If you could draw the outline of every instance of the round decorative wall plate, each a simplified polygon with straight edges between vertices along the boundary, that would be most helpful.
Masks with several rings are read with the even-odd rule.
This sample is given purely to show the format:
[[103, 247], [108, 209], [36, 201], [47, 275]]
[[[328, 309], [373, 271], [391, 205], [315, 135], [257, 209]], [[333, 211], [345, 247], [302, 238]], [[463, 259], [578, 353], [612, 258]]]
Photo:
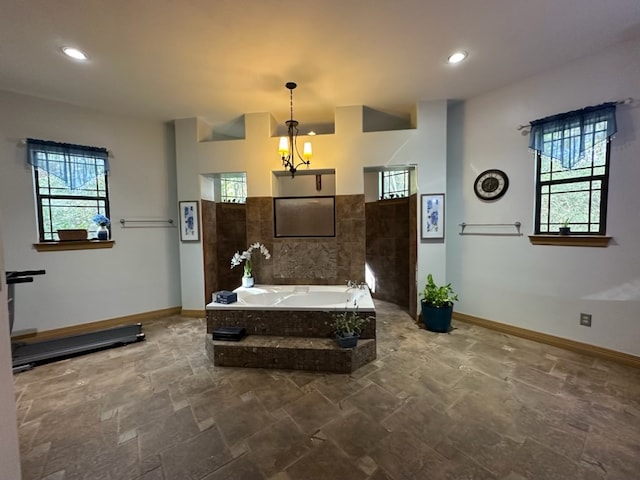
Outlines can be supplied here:
[[497, 200], [505, 194], [509, 185], [509, 179], [505, 172], [497, 169], [490, 169], [481, 173], [476, 179], [474, 183], [474, 191], [478, 198], [490, 201]]

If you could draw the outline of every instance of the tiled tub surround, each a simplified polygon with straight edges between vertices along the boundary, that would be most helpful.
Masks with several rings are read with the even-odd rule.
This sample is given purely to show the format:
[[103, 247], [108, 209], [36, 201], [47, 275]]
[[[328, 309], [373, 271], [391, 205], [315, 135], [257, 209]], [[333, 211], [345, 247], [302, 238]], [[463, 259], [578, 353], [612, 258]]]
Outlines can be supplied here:
[[[269, 285], [263, 285], [251, 288], [239, 288], [234, 290], [238, 295], [238, 301], [228, 305], [213, 303], [207, 305], [207, 324], [206, 347], [208, 357], [217, 366], [272, 368], [350, 373], [376, 358], [376, 331], [375, 308], [368, 288], [347, 288], [342, 285], [335, 286]], [[353, 309], [353, 299], [357, 301], [357, 315], [371, 318], [362, 332], [357, 346], [352, 349], [344, 349], [337, 346], [330, 327], [333, 312]], [[218, 327], [244, 327], [248, 335], [239, 342], [213, 341], [212, 334]]]

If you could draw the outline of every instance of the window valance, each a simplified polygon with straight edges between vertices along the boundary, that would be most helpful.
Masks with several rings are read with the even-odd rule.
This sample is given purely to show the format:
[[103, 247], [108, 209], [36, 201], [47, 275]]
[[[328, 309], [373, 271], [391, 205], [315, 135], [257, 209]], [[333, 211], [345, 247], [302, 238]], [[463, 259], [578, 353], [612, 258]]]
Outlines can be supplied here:
[[81, 187], [98, 176], [103, 175], [109, 171], [108, 150], [104, 148], [76, 145], [28, 138], [27, 143], [27, 163], [61, 179], [70, 189], [74, 190]]
[[595, 106], [587, 107], [583, 109], [555, 115], [540, 119], [531, 122], [530, 140], [529, 147], [539, 152], [543, 155], [559, 160], [564, 167], [570, 169], [583, 157], [585, 153], [601, 142], [605, 141], [616, 133], [617, 129], [615, 113], [616, 109], [616, 102], [610, 102]]

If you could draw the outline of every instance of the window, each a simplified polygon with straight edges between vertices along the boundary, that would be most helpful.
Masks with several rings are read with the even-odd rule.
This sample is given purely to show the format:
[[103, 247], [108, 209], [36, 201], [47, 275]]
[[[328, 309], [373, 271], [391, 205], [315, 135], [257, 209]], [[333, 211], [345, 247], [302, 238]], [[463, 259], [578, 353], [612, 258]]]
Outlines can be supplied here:
[[59, 241], [57, 230], [62, 229], [86, 229], [90, 231], [88, 238], [95, 237], [96, 226], [93, 221], [93, 216], [99, 213], [110, 217], [107, 173], [108, 169], [107, 149], [28, 139], [28, 163], [32, 165], [37, 208], [39, 237], [40, 242]]
[[246, 179], [246, 174], [242, 173], [242, 174], [220, 174], [220, 180], [221, 202], [230, 203], [246, 203], [247, 190]]
[[606, 214], [610, 142], [607, 141], [590, 150], [583, 158], [570, 169], [563, 167], [560, 161], [537, 152], [537, 196], [535, 233], [542, 234], [558, 232], [560, 227], [567, 226], [575, 233], [604, 235], [606, 227]]
[[582, 110], [558, 115], [531, 123], [532, 129], [530, 146], [536, 150], [536, 204], [534, 234], [557, 234], [561, 227], [569, 227], [572, 233], [587, 235], [606, 235], [606, 220], [610, 149], [610, 138], [615, 132], [615, 104], [607, 104], [597, 107], [589, 107]]
[[406, 170], [380, 171], [379, 174], [379, 189], [380, 199], [400, 198], [409, 196], [409, 171], [405, 169]]

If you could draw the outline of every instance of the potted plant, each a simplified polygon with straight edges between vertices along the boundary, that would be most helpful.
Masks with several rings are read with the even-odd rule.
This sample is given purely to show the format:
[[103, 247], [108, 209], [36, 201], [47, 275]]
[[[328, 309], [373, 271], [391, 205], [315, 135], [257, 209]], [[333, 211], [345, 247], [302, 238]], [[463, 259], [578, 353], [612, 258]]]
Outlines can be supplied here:
[[570, 234], [570, 230], [569, 223], [570, 219], [568, 218], [566, 218], [563, 223], [561, 227], [559, 227], [559, 234], [562, 235], [568, 235]]
[[427, 330], [443, 333], [447, 333], [450, 329], [453, 307], [453, 303], [458, 300], [458, 296], [453, 290], [450, 283], [442, 286], [435, 285], [432, 274], [427, 274], [427, 282], [421, 294], [422, 319]]
[[332, 313], [332, 321], [330, 325], [337, 341], [338, 345], [343, 348], [352, 348], [356, 346], [362, 330], [369, 321], [370, 317], [364, 317], [358, 314], [356, 302], [354, 300], [354, 310], [346, 310]]
[[97, 232], [97, 240], [109, 240], [109, 231], [108, 227], [110, 224], [110, 220], [105, 215], [101, 214], [97, 214], [93, 216], [93, 221], [99, 226]]
[[253, 244], [245, 251], [241, 255], [238, 250], [231, 259], [231, 268], [240, 265], [244, 260], [244, 273], [242, 279], [242, 287], [253, 287], [255, 282], [253, 275], [253, 271], [252, 252], [256, 250], [258, 251], [267, 259], [271, 258], [269, 251], [263, 244], [257, 242]]

